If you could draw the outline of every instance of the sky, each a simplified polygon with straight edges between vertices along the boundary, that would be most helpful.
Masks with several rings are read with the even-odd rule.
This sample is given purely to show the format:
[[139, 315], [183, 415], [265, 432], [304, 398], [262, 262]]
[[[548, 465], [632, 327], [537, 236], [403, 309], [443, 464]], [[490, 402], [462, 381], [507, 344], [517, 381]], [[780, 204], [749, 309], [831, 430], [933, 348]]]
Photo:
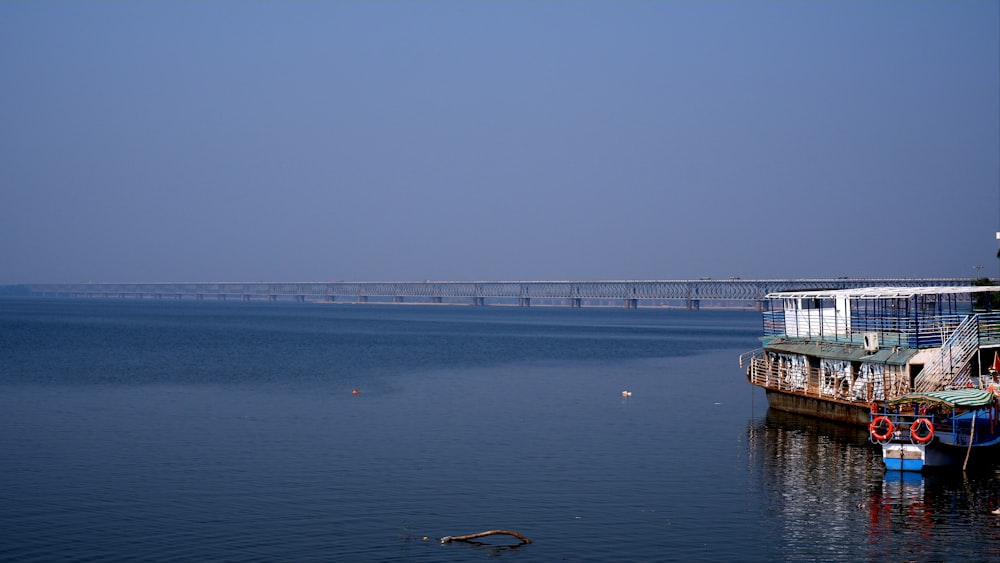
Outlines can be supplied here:
[[1000, 274], [1000, 2], [996, 1], [493, 1], [311, 1], [79, 2], [13, 1], [0, 3], [0, 284], [82, 282], [230, 281], [621, 280], [724, 278], [958, 277]]

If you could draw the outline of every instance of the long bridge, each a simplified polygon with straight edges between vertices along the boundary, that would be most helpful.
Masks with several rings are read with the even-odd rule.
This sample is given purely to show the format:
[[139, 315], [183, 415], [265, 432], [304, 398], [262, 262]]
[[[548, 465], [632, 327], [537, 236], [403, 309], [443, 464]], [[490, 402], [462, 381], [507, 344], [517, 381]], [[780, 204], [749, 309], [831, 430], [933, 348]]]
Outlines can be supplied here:
[[970, 286], [971, 278], [913, 278], [875, 279], [853, 278], [817, 279], [726, 279], [672, 280], [539, 281], [482, 281], [266, 282], [193, 282], [24, 284], [24, 288], [35, 296], [131, 299], [278, 301], [338, 303], [391, 303], [472, 305], [557, 306], [579, 307], [594, 306], [636, 308], [645, 307], [761, 309], [766, 295], [772, 292], [798, 290], [843, 289], [878, 286], [914, 287], [919, 286]]

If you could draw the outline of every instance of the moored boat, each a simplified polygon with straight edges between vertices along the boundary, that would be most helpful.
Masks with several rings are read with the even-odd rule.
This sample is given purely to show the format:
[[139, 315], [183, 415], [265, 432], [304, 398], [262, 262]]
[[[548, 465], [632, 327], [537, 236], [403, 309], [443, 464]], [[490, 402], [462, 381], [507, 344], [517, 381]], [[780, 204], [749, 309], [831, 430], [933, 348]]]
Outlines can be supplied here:
[[881, 445], [886, 470], [919, 471], [930, 468], [966, 465], [974, 454], [979, 457], [1000, 451], [1000, 427], [997, 386], [991, 381], [986, 389], [972, 388], [922, 393], [911, 393], [887, 402], [882, 409], [873, 408], [870, 415], [869, 433], [872, 441]]
[[924, 393], [980, 386], [990, 376], [985, 373], [1000, 348], [1000, 314], [993, 312], [993, 305], [1000, 306], [995, 294], [1000, 288], [990, 286], [882, 287], [770, 293], [764, 299], [762, 347], [739, 356], [749, 382], [765, 389], [770, 408], [860, 425], [870, 425], [872, 405], [879, 411], [888, 403], [912, 393]]

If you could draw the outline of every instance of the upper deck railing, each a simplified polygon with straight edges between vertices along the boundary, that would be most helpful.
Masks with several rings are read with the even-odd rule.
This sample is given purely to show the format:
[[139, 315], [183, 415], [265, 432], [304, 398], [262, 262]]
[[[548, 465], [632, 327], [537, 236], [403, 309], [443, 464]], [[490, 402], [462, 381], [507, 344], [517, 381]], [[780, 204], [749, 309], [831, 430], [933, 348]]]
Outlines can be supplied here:
[[[852, 318], [849, 324], [845, 322], [839, 329], [810, 334], [807, 339], [820, 342], [861, 344], [866, 334], [875, 333], [881, 346], [903, 346], [911, 348], [929, 348], [940, 347], [970, 315], [977, 320], [979, 342], [983, 344], [1000, 344], [1000, 313], [970, 313], [968, 314], [932, 315], [915, 319], [883, 318]], [[786, 332], [785, 311], [764, 312], [764, 337], [797, 336]]]

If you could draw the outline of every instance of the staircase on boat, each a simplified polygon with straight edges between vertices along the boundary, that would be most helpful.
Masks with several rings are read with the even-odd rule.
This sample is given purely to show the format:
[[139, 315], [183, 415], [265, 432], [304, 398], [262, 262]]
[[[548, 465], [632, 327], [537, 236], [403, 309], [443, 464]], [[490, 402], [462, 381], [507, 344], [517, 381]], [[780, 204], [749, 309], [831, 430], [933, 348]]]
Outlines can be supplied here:
[[[914, 391], [923, 392], [945, 389], [955, 385], [971, 382], [972, 359], [980, 346], [979, 329], [979, 317], [975, 315], [967, 315], [943, 342], [939, 353], [933, 362], [927, 364], [914, 380]], [[940, 329], [943, 334], [949, 327], [946, 322], [942, 320]]]
[[[972, 383], [973, 359], [980, 348], [985, 345], [1000, 343], [1000, 318], [996, 315], [981, 315], [973, 314], [965, 316], [961, 322], [952, 329], [947, 321], [942, 320], [939, 329], [943, 335], [950, 329], [950, 335], [942, 341], [940, 352], [933, 361], [925, 365], [923, 369], [914, 379], [914, 392], [926, 392], [967, 386]], [[986, 370], [984, 366], [980, 371]]]

